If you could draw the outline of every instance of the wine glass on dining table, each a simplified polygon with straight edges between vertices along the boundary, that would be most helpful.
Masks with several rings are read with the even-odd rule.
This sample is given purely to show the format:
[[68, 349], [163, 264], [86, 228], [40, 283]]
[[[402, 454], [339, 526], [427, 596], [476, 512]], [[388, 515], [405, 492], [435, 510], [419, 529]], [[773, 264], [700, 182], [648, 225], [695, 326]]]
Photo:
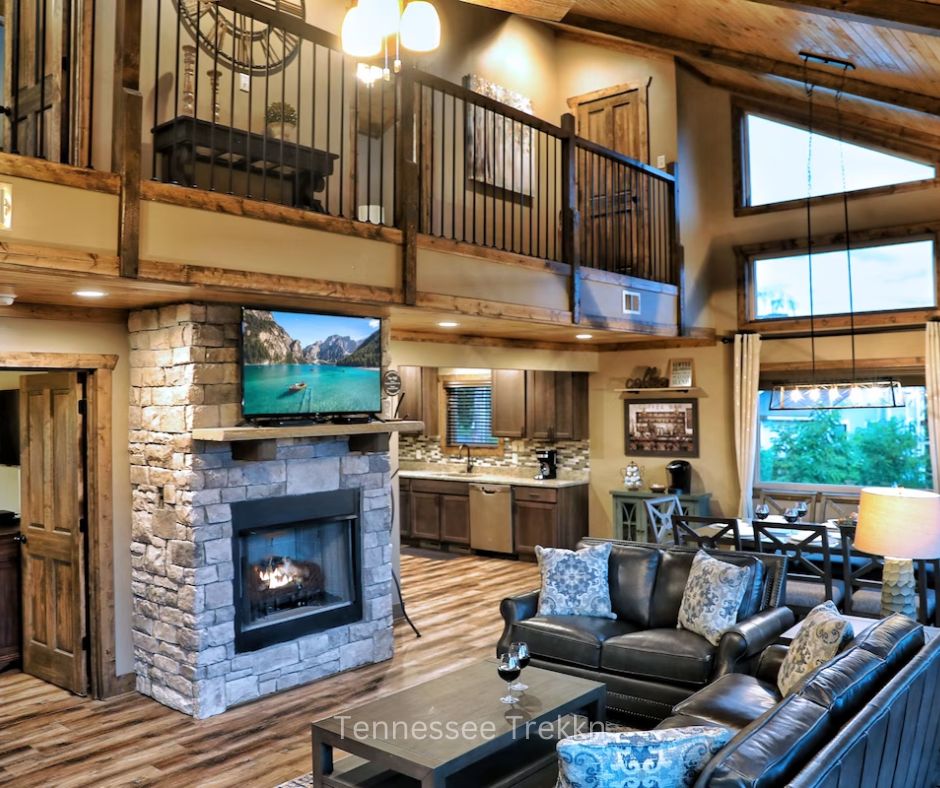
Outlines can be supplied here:
[[[510, 654], [516, 656], [519, 663], [520, 673], [528, 666], [530, 659], [530, 652], [526, 642], [513, 642], [510, 646]], [[518, 692], [523, 692], [529, 688], [527, 685], [520, 681], [516, 681], [511, 687], [511, 690]]]
[[796, 505], [796, 509], [799, 515], [801, 521], [806, 515], [808, 511], [808, 505], [806, 501], [799, 501]]
[[509, 652], [505, 652], [499, 657], [499, 661], [497, 667], [497, 671], [500, 678], [507, 682], [507, 695], [500, 698], [500, 701], [505, 704], [515, 704], [517, 699], [513, 695], [513, 682], [519, 677], [521, 670], [518, 657]]
[[766, 519], [770, 514], [770, 509], [769, 505], [765, 503], [761, 503], [755, 507], [754, 512], [754, 518], [761, 521]]

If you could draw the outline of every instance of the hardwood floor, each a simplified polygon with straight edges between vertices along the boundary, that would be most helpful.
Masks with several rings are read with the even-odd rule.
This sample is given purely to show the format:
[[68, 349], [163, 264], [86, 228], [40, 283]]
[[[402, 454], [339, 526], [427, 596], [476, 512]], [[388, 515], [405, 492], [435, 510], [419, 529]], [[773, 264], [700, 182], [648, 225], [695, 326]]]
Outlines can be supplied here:
[[[403, 620], [395, 625], [395, 657], [390, 661], [311, 684], [237, 708], [209, 720], [197, 721], [135, 693], [102, 702], [78, 697], [19, 672], [0, 674], [0, 786], [29, 786], [232, 786], [269, 788], [311, 770], [310, 722], [359, 703], [424, 681], [491, 654], [502, 627], [497, 605], [503, 597], [538, 587], [538, 568], [531, 563], [463, 556], [448, 560], [402, 555], [402, 585], [408, 612], [423, 634], [419, 640]], [[500, 690], [494, 673], [494, 693]]]

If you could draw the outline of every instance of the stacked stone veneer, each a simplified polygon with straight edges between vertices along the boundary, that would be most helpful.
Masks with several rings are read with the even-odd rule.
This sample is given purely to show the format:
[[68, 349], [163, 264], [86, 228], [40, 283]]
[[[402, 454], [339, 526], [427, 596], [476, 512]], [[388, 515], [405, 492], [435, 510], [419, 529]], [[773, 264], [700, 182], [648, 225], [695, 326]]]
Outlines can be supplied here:
[[[350, 453], [347, 439], [278, 439], [275, 460], [233, 461], [230, 444], [194, 441], [193, 428], [236, 425], [241, 421], [238, 355], [240, 311], [228, 306], [181, 305], [132, 313], [129, 319], [131, 380], [130, 447], [133, 494], [132, 559], [133, 635], [137, 690], [171, 707], [200, 718], [220, 713], [230, 706], [352, 668], [392, 657], [391, 548], [391, 503], [388, 453]], [[343, 488], [361, 488], [363, 620], [248, 653], [235, 653], [231, 502], [276, 497]]]

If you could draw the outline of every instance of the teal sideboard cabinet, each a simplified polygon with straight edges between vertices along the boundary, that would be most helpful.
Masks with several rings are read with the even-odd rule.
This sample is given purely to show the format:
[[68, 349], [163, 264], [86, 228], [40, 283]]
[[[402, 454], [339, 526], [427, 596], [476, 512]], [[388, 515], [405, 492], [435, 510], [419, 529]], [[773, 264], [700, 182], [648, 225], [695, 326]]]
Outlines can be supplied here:
[[[648, 523], [644, 500], [661, 497], [665, 494], [639, 490], [616, 489], [611, 491], [612, 499], [613, 525], [613, 538], [644, 542], [648, 541]], [[678, 496], [684, 512], [694, 516], [709, 516], [711, 493], [687, 494]]]

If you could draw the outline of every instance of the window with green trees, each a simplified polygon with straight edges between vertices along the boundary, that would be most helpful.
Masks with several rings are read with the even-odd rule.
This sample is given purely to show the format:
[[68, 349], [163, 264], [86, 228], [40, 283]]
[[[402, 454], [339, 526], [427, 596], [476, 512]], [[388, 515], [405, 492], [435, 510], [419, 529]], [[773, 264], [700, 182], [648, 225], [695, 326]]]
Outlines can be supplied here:
[[865, 408], [840, 410], [770, 411], [770, 390], [760, 392], [759, 431], [759, 480], [764, 483], [852, 486], [901, 486], [915, 488], [929, 488], [932, 484], [926, 416], [926, 395], [924, 386], [904, 386], [904, 406], [897, 408]]

